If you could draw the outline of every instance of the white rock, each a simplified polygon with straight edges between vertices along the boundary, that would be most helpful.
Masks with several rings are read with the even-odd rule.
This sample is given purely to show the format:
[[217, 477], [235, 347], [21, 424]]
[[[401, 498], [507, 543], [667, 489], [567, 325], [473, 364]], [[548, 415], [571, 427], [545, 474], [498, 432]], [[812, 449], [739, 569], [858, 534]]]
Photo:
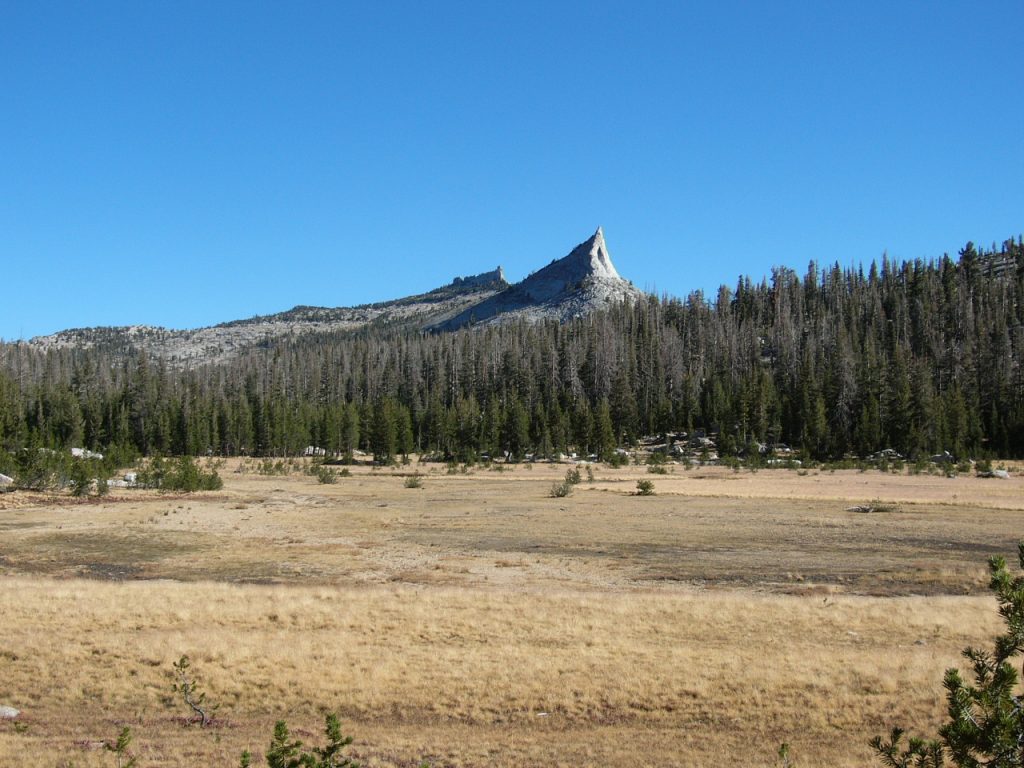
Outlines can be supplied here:
[[5, 719], [14, 719], [18, 717], [20, 713], [19, 709], [9, 706], [0, 706], [0, 720]]

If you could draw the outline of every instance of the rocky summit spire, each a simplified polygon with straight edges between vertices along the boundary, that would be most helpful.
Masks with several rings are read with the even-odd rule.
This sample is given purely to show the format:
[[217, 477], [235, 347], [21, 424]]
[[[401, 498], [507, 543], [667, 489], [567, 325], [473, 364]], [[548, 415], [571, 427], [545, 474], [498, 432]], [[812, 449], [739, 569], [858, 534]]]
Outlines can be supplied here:
[[564, 260], [573, 267], [574, 271], [578, 272], [580, 277], [592, 276], [614, 278], [618, 279], [620, 277], [611, 260], [604, 238], [603, 229], [599, 226], [594, 234], [587, 240], [577, 246]]

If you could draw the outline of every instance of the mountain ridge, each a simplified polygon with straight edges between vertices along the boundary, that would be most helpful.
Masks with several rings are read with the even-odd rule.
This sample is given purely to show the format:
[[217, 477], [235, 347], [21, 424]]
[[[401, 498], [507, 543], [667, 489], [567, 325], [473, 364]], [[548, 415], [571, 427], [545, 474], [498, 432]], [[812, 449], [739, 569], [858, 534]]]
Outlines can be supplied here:
[[601, 226], [592, 236], [572, 249], [569, 254], [546, 265], [515, 284], [508, 283], [502, 266], [474, 275], [455, 277], [450, 283], [420, 294], [349, 307], [323, 307], [300, 305], [278, 313], [235, 320], [195, 329], [183, 330], [144, 325], [68, 329], [29, 340], [36, 348], [104, 348], [116, 353], [126, 353], [142, 348], [156, 357], [181, 366], [223, 361], [242, 353], [246, 349], [284, 338], [314, 333], [355, 331], [366, 327], [393, 325], [443, 333], [469, 325], [523, 320], [534, 322], [546, 319], [567, 320], [623, 300], [639, 300], [644, 294], [619, 275], [609, 255]]

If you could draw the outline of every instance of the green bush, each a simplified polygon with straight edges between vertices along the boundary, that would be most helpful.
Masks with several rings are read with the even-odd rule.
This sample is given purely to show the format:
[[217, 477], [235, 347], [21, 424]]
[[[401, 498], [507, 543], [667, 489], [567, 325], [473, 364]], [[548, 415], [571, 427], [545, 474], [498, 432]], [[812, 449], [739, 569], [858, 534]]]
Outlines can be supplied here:
[[565, 477], [565, 483], [572, 485], [578, 485], [581, 481], [581, 474], [578, 468], [573, 468], [568, 470], [567, 471]]
[[18, 489], [42, 491], [65, 487], [69, 484], [72, 465], [72, 458], [69, 454], [35, 446], [19, 450], [14, 457], [13, 478]]
[[652, 452], [647, 457], [646, 463], [650, 466], [660, 466], [666, 464], [668, 460], [667, 455], [661, 452]]
[[[334, 713], [326, 715], [325, 730], [328, 742], [324, 747], [303, 750], [303, 741], [293, 740], [284, 720], [276, 722], [272, 739], [266, 755], [268, 768], [359, 768], [359, 764], [342, 755], [342, 751], [353, 741], [352, 737], [342, 735], [340, 721]], [[243, 753], [241, 765], [248, 765], [247, 753]]]
[[629, 464], [629, 459], [628, 455], [614, 452], [606, 459], [606, 464], [611, 468], [619, 468]]
[[275, 460], [269, 458], [265, 458], [257, 465], [256, 470], [258, 474], [268, 476], [285, 476], [289, 474], [291, 469], [290, 464], [281, 459]]
[[115, 755], [117, 768], [134, 768], [137, 764], [137, 757], [132, 754], [129, 749], [133, 738], [129, 727], [123, 727], [114, 743], [106, 742], [104, 748]]
[[412, 475], [407, 477], [404, 482], [404, 487], [412, 489], [419, 488], [423, 488], [423, 482], [421, 476], [417, 475]]
[[157, 455], [143, 463], [137, 474], [137, 483], [140, 487], [171, 491], [180, 491], [187, 492], [220, 490], [224, 483], [215, 469], [203, 470], [194, 458], [186, 456], [175, 459], [168, 459]]
[[[314, 465], [312, 473], [317, 479], [320, 484], [333, 484], [337, 482], [337, 473], [333, 470], [319, 463]], [[343, 471], [347, 473], [347, 469]]]
[[643, 496], [648, 496], [655, 495], [654, 484], [651, 480], [641, 480], [637, 482], [637, 490], [636, 495]]

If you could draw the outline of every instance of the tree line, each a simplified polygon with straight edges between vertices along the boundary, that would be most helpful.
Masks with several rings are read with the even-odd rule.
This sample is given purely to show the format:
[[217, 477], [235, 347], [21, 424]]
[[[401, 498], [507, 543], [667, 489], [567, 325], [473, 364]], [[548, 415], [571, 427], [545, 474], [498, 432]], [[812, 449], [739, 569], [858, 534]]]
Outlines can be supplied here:
[[398, 327], [306, 335], [253, 347], [227, 363], [184, 366], [149, 356], [144, 348], [38, 349], [27, 343], [0, 343], [0, 444], [8, 452], [34, 446], [56, 449], [74, 446], [147, 455], [294, 455], [313, 445], [338, 454], [363, 449], [384, 460], [406, 452], [428, 452], [460, 460], [490, 455], [579, 451], [603, 456], [646, 435], [702, 429], [717, 434], [721, 452], [745, 452], [755, 443], [786, 443], [819, 460], [866, 454], [889, 446], [910, 457], [947, 451], [959, 456], [1024, 456], [1024, 250], [1020, 237], [983, 250], [968, 242], [955, 259], [873, 262], [868, 269], [810, 264], [803, 275], [779, 266], [758, 283], [742, 276], [733, 288], [722, 286], [715, 296], [657, 297], [609, 308], [569, 322], [517, 322], [437, 334]]

